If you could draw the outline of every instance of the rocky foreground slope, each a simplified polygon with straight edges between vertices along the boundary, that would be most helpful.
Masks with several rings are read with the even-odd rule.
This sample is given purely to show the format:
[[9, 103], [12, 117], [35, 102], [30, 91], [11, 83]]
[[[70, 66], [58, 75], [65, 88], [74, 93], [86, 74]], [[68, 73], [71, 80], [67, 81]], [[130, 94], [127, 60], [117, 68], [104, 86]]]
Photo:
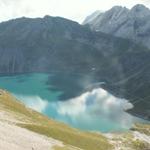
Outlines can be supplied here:
[[10, 146], [12, 150], [46, 150], [50, 149], [55, 150], [110, 150], [150, 150], [150, 125], [143, 124], [134, 126], [133, 130], [123, 133], [111, 133], [107, 134], [93, 133], [80, 131], [76, 129], [71, 128], [64, 124], [57, 122], [46, 117], [26, 107], [7, 92], [0, 89], [0, 149], [5, 150], [10, 150]]

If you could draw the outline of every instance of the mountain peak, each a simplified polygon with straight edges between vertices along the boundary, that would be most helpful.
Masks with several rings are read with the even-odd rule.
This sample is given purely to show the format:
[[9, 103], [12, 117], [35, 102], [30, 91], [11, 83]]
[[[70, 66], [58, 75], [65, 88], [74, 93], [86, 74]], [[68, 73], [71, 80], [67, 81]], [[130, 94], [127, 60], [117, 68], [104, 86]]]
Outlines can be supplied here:
[[111, 10], [106, 11], [106, 14], [112, 15], [119, 16], [122, 14], [122, 15], [127, 12], [129, 11], [129, 9], [125, 7], [119, 6], [115, 6], [110, 9]]
[[150, 14], [150, 9], [142, 4], [138, 4], [136, 5], [131, 8], [131, 12], [140, 13], [142, 13], [144, 15]]
[[130, 11], [130, 13], [134, 15], [135, 16], [139, 17], [137, 18], [142, 18], [148, 16], [150, 16], [150, 9], [145, 6], [142, 4], [138, 4], [134, 6], [133, 6]]
[[137, 42], [141, 42], [141, 43], [149, 48], [150, 48], [150, 31], [150, 9], [142, 4], [137, 4], [130, 9], [120, 6], [115, 6], [113, 7], [109, 10], [100, 15], [95, 19], [87, 20], [86, 23], [89, 24], [92, 30], [99, 31], [109, 34], [115, 35], [115, 36], [129, 39], [134, 40]]
[[129, 10], [128, 8], [121, 6], [117, 5], [119, 6], [114, 6], [109, 10], [107, 11], [116, 11]]
[[144, 10], [148, 10], [150, 9], [146, 7], [146, 6], [142, 4], [138, 4], [134, 6], [133, 6], [131, 10], [139, 11]]
[[120, 10], [125, 8], [126, 9], [128, 8], [124, 7], [117, 5], [119, 6], [114, 6], [109, 10]]

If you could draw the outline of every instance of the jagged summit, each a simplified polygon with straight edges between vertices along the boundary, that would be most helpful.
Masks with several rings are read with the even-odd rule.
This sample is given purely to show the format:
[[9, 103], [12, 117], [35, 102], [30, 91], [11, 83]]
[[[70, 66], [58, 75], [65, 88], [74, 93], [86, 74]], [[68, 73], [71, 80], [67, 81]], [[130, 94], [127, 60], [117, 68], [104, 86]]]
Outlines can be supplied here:
[[110, 10], [116, 11], [124, 9], [129, 9], [127, 8], [122, 6], [116, 5], [118, 6], [113, 6]]
[[143, 10], [149, 10], [149, 8], [142, 4], [137, 4], [130, 9], [132, 10], [140, 11]]
[[132, 15], [136, 15], [137, 18], [142, 18], [143, 17], [150, 16], [150, 9], [147, 7], [141, 4], [136, 4], [138, 5], [133, 6], [130, 11], [131, 16]]
[[150, 9], [145, 6], [141, 4], [137, 4], [130, 9], [120, 6], [115, 6], [110, 9], [97, 17], [89, 20], [86, 19], [86, 24], [89, 24], [92, 30], [100, 31], [105, 33], [114, 35], [115, 36], [130, 39], [134, 41], [135, 42], [140, 43], [150, 48], [150, 24]]

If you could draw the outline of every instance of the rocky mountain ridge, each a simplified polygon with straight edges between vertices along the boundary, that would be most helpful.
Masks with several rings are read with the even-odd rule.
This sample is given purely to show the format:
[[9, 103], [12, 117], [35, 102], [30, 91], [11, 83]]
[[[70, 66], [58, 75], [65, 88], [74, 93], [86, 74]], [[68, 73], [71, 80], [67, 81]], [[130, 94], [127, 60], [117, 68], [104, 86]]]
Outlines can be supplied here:
[[89, 20], [88, 18], [82, 23], [85, 24], [89, 24], [92, 30], [99, 31], [106, 33], [111, 34], [115, 36], [129, 39], [133, 40], [133, 41], [144, 45], [150, 48], [150, 9], [141, 4], [138, 4], [133, 7], [134, 8], [129, 9], [125, 7], [119, 6], [115, 6], [109, 10], [105, 12], [97, 14], [97, 16], [92, 18], [92, 14]]

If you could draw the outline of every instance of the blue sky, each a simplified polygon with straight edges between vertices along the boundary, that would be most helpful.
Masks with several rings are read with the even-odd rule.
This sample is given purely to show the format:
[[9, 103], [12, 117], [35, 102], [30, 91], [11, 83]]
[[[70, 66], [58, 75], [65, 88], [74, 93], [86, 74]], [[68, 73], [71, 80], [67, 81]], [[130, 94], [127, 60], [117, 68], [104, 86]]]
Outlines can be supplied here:
[[104, 11], [109, 9], [115, 5], [119, 5], [124, 6], [130, 8], [136, 4], [144, 4], [148, 7], [150, 7], [150, 0], [0, 0], [0, 21], [3, 21], [24, 16], [29, 17], [42, 17], [46, 15], [57, 16], [59, 16], [74, 20], [80, 22], [82, 22], [86, 16], [97, 10], [101, 10]]

